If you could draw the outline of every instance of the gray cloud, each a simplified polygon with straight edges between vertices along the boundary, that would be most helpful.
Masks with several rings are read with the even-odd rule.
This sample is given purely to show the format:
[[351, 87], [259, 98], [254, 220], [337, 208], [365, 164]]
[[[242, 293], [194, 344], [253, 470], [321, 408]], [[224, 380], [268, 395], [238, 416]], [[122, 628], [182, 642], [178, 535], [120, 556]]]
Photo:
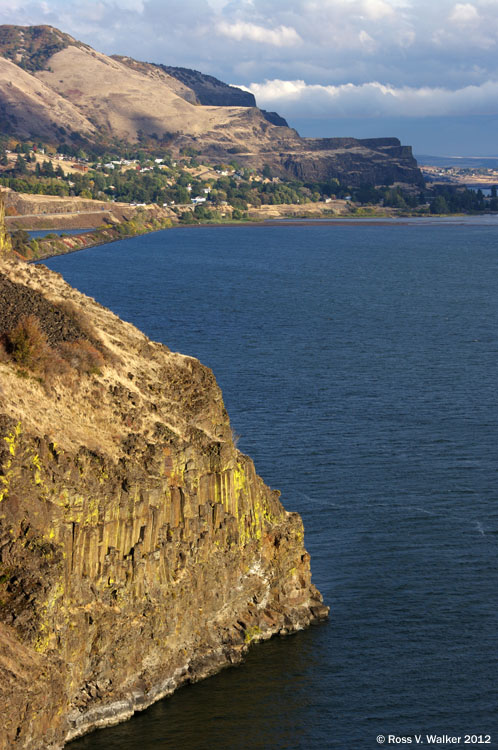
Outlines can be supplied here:
[[255, 96], [260, 106], [276, 108], [288, 117], [326, 117], [330, 118], [353, 117], [430, 117], [498, 114], [498, 81], [488, 81], [478, 86], [468, 86], [455, 90], [425, 87], [419, 88], [403, 87], [399, 88], [375, 82], [356, 85], [350, 83], [337, 86], [310, 85], [301, 80], [289, 81], [274, 80], [261, 83], [254, 83], [247, 87]]

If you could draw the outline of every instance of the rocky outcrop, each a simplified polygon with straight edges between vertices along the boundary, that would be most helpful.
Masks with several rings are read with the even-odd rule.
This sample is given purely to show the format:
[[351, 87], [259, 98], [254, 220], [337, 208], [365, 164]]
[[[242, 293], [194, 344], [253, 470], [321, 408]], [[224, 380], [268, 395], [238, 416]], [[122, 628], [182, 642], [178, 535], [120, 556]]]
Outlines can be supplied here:
[[187, 68], [162, 65], [156, 65], [162, 70], [178, 80], [195, 93], [198, 103], [207, 106], [231, 106], [256, 107], [256, 101], [254, 95], [235, 86], [229, 85], [212, 76]]
[[[193, 101], [204, 106], [241, 107], [256, 107], [256, 100], [253, 94], [236, 86], [229, 85], [214, 77], [195, 70], [181, 67], [168, 66], [160, 64], [141, 64], [160, 69], [181, 83], [185, 88], [181, 95], [188, 101]], [[261, 113], [267, 122], [280, 127], [288, 127], [287, 121], [276, 112], [271, 112], [261, 109]], [[130, 58], [121, 58], [113, 56], [133, 67], [138, 64]]]
[[276, 112], [272, 112], [262, 109], [261, 111], [267, 121], [276, 126], [281, 127], [289, 127], [287, 121]]
[[2, 295], [11, 299], [9, 318], [0, 324], [11, 329], [16, 316], [33, 315], [46, 330], [55, 369], [58, 347], [81, 346], [82, 338], [100, 349], [106, 364], [83, 374], [76, 365], [59, 376], [46, 357], [43, 373], [24, 368], [3, 348], [0, 358], [0, 695], [4, 725], [0, 740], [1, 749], [53, 750], [91, 729], [122, 721], [187, 682], [196, 681], [240, 660], [252, 642], [298, 630], [328, 615], [320, 595], [310, 581], [309, 557], [303, 546], [303, 527], [299, 515], [285, 511], [276, 492], [266, 487], [256, 473], [252, 461], [235, 448], [222, 398], [212, 372], [193, 358], [173, 353], [65, 284], [61, 277], [43, 268], [3, 260], [0, 270], [3, 280]]
[[409, 146], [402, 146], [397, 138], [360, 139], [346, 138], [330, 138], [328, 139], [302, 139], [302, 150], [298, 153], [281, 154], [281, 164], [288, 175], [304, 181], [324, 181], [335, 178], [344, 184], [354, 188], [363, 185], [391, 185], [395, 183], [410, 184], [423, 187], [425, 181]]

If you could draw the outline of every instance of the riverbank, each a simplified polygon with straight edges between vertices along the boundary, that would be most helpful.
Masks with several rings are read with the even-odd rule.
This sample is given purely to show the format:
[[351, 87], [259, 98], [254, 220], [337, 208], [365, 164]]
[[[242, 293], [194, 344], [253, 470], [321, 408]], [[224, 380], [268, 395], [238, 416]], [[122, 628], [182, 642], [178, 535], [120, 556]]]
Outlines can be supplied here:
[[[464, 214], [438, 215], [431, 215], [417, 211], [408, 212], [397, 209], [378, 207], [359, 207], [343, 201], [333, 203], [342, 203], [340, 207], [329, 208], [329, 204], [318, 205], [312, 204], [313, 210], [308, 210], [309, 206], [297, 205], [265, 206], [258, 209], [249, 210], [243, 218], [237, 219], [227, 216], [205, 220], [179, 221], [176, 216], [157, 207], [135, 207], [131, 218], [123, 217], [124, 221], [104, 224], [93, 230], [70, 235], [62, 234], [58, 236], [50, 234], [43, 238], [31, 239], [17, 255], [28, 261], [38, 261], [65, 254], [175, 227], [182, 228], [236, 227], [253, 226], [258, 227], [281, 226], [286, 223], [290, 226], [314, 226], [318, 223], [322, 226], [348, 226], [359, 223], [365, 226], [385, 226], [437, 219], [461, 221], [465, 219]], [[49, 227], [68, 229], [66, 214], [63, 227]]]
[[[77, 206], [83, 211], [52, 214], [31, 214], [9, 218], [9, 230], [64, 229], [95, 227], [94, 231], [68, 236], [50, 236], [31, 240], [17, 253], [29, 261], [43, 260], [55, 256], [69, 253], [173, 227], [218, 226], [268, 225], [274, 222], [303, 220], [302, 221], [340, 217], [345, 218], [356, 213], [348, 202], [342, 200], [331, 203], [323, 203], [267, 206], [251, 209], [240, 219], [232, 219], [232, 208], [224, 209], [224, 213], [210, 220], [197, 220], [191, 207], [192, 221], [181, 221], [170, 209], [148, 206], [144, 208], [128, 206], [128, 210], [124, 212], [122, 205], [119, 217], [107, 215], [102, 209], [98, 216], [99, 222], [92, 222], [86, 206]], [[378, 210], [375, 215], [381, 215]]]
[[116, 224], [104, 226], [93, 231], [79, 234], [54, 236], [50, 235], [43, 238], [30, 240], [25, 246], [21, 255], [28, 261], [42, 260], [59, 255], [66, 254], [89, 248], [170, 228], [174, 225], [170, 218], [166, 218], [148, 211], [138, 214], [132, 219]]

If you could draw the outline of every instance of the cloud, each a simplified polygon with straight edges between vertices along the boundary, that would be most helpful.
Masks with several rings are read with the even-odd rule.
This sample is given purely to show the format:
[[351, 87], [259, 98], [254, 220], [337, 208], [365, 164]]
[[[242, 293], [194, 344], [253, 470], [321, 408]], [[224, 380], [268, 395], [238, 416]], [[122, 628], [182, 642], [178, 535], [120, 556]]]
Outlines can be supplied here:
[[371, 81], [390, 82], [397, 90], [407, 86], [418, 89], [442, 87], [453, 90], [473, 84], [478, 85], [495, 78], [495, 62], [498, 51], [498, 0], [339, 0], [0, 0], [0, 23], [51, 24], [106, 53], [127, 54], [138, 59], [194, 68], [227, 80], [239, 79], [243, 82], [270, 80], [304, 80], [311, 85], [367, 84]]
[[464, 25], [477, 22], [479, 19], [479, 14], [475, 6], [469, 3], [461, 4], [463, 3], [457, 3], [452, 10], [449, 17], [450, 21], [459, 25]]
[[479, 86], [468, 86], [455, 90], [426, 87], [415, 88], [407, 87], [396, 87], [375, 82], [357, 85], [349, 83], [336, 86], [310, 85], [301, 80], [288, 81], [282, 80], [268, 80], [263, 83], [253, 83], [246, 88], [255, 95], [258, 105], [267, 109], [277, 109], [282, 115], [290, 117], [328, 117], [332, 118], [351, 117], [413, 117], [498, 114], [498, 81], [488, 81]]
[[374, 51], [377, 46], [374, 39], [363, 29], [359, 33], [358, 37], [361, 44], [366, 50]]
[[393, 15], [394, 11], [391, 5], [383, 0], [363, 0], [362, 9], [366, 16], [372, 20], [379, 20], [387, 17]]
[[301, 42], [301, 38], [294, 28], [282, 25], [277, 28], [269, 29], [256, 24], [239, 21], [231, 24], [221, 20], [217, 27], [218, 32], [237, 41], [248, 40], [259, 43], [267, 44], [279, 47], [294, 46]]

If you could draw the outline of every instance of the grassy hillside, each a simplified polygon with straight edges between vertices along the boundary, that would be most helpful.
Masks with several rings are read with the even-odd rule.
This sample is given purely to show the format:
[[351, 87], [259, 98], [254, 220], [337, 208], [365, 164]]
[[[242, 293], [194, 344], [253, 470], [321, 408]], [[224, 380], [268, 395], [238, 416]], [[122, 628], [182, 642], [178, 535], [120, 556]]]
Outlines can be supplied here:
[[50, 26], [30, 26], [26, 27], [10, 25], [2, 25], [0, 29], [0, 54], [6, 58], [17, 64], [25, 70], [32, 72], [44, 69], [50, 57], [70, 44], [80, 44], [68, 35]]

